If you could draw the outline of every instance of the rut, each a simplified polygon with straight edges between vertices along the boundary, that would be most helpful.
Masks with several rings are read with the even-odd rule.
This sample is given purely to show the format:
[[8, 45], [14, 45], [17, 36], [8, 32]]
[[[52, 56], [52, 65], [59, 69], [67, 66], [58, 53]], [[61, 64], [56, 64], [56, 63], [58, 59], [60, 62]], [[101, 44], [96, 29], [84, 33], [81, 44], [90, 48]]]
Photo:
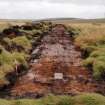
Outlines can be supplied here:
[[[36, 57], [29, 62], [30, 66], [30, 68], [26, 74], [19, 78], [19, 79], [12, 88], [11, 91], [11, 96], [16, 97], [32, 97], [32, 98], [36, 97], [40, 97], [44, 95], [46, 95], [50, 93], [57, 94], [66, 94], [73, 95], [80, 94], [84, 92], [97, 92], [101, 93], [104, 92], [105, 94], [105, 85], [102, 81], [100, 82], [95, 81], [92, 77], [92, 72], [83, 67], [81, 63], [82, 61], [81, 52], [76, 49], [76, 47], [73, 43], [72, 39], [66, 30], [66, 28], [62, 25], [55, 25], [57, 26], [53, 27], [51, 31], [46, 35], [42, 38], [41, 43], [37, 48], [33, 50], [32, 55], [33, 56], [35, 56]], [[102, 85], [100, 87], [100, 83], [104, 85]]]

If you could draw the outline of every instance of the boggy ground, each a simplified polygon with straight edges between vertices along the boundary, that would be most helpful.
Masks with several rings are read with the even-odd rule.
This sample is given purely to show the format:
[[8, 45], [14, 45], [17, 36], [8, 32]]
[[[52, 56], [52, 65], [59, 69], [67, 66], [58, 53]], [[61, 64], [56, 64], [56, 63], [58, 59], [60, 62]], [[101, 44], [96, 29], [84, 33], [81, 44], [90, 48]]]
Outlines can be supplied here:
[[[81, 52], [77, 50], [75, 45], [73, 43], [72, 39], [66, 30], [66, 28], [62, 25], [55, 25], [57, 26], [53, 27], [51, 31], [46, 35], [42, 39], [40, 45], [39, 45], [33, 50], [32, 55], [33, 56], [29, 63], [30, 63], [30, 68], [26, 74], [19, 78], [19, 79], [12, 88], [11, 91], [11, 95], [14, 97], [39, 97], [50, 93], [57, 94], [68, 94], [72, 95], [79, 94], [85, 92], [96, 92], [104, 94], [105, 92], [105, 84], [102, 80], [98, 82], [93, 79], [91, 70], [88, 70], [82, 66], [81, 61], [82, 61]], [[56, 73], [61, 73], [63, 74], [63, 78], [62, 79], [58, 79], [54, 78], [54, 74]], [[100, 84], [101, 82], [101, 86]]]

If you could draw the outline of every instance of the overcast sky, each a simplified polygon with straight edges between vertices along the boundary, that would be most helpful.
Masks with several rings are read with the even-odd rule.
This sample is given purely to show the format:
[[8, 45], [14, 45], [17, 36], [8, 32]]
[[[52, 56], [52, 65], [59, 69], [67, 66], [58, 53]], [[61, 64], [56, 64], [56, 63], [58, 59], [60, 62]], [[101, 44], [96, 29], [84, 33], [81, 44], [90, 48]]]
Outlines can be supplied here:
[[0, 0], [0, 18], [5, 19], [40, 19], [47, 18], [66, 17], [83, 18], [101, 18], [105, 17], [105, 0]]

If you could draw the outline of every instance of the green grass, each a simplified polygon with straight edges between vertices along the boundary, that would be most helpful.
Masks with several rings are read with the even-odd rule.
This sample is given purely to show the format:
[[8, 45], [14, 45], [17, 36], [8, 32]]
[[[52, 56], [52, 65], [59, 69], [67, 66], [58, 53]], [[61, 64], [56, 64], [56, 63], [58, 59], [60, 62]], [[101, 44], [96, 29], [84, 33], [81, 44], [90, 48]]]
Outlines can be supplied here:
[[87, 93], [89, 94], [84, 94], [77, 96], [73, 97], [75, 98], [75, 102], [76, 104], [74, 105], [105, 105], [105, 97], [101, 95], [92, 93], [93, 94], [91, 94]]
[[[8, 46], [10, 48], [14, 46], [15, 47], [12, 49], [10, 50], [14, 51], [16, 48], [18, 51], [19, 47], [22, 48], [21, 51], [27, 52], [32, 48], [31, 39], [33, 39], [32, 36], [30, 40], [27, 36], [24, 35], [22, 36], [15, 37], [11, 39], [7, 37], [5, 37], [3, 38], [3, 42], [6, 44], [2, 45], [6, 48]], [[30, 34], [29, 36], [31, 36]]]
[[13, 105], [40, 105], [39, 102], [33, 99], [34, 100], [30, 99], [32, 100], [28, 99], [23, 99], [21, 100], [17, 100], [13, 101]]
[[12, 105], [14, 104], [10, 101], [4, 99], [0, 99], [0, 105]]
[[105, 49], [101, 48], [98, 49], [98, 46], [97, 49], [99, 50], [95, 50], [91, 51], [91, 52], [88, 58], [86, 58], [83, 62], [84, 65], [88, 67], [91, 66], [93, 69], [93, 76], [97, 79], [101, 79], [102, 76], [105, 72], [105, 52], [104, 54]]
[[14, 71], [16, 69], [14, 69], [16, 65], [17, 64], [14, 64], [15, 59], [19, 65], [20, 64], [24, 65], [24, 67], [27, 67], [27, 62], [26, 61], [27, 55], [24, 53], [15, 52], [11, 53], [7, 51], [3, 48], [1, 48], [2, 52], [1, 50], [0, 57], [0, 82], [1, 86], [5, 84], [8, 84], [9, 82], [6, 78], [5, 76], [9, 73]]
[[28, 65], [26, 59], [28, 56], [28, 55], [24, 53], [14, 52], [12, 53], [12, 57], [18, 61], [19, 63], [25, 65], [23, 66], [27, 66]]
[[20, 37], [13, 38], [12, 41], [14, 43], [19, 46], [20, 46], [26, 50], [27, 51], [31, 49], [31, 44], [30, 40], [27, 40], [29, 39], [25, 36], [18, 36]]
[[4, 49], [5, 48], [1, 48], [2, 52], [0, 54], [0, 62], [1, 66], [3, 64], [12, 64], [13, 60], [14, 59], [10, 59], [12, 58], [12, 54]]
[[58, 96], [50, 95], [40, 99], [24, 99], [12, 100], [8, 100], [0, 99], [0, 105], [105, 105], [105, 97], [101, 95], [97, 94], [92, 94], [94, 93], [88, 94], [90, 93], [83, 93], [85, 94], [74, 96], [75, 97], [65, 96]]

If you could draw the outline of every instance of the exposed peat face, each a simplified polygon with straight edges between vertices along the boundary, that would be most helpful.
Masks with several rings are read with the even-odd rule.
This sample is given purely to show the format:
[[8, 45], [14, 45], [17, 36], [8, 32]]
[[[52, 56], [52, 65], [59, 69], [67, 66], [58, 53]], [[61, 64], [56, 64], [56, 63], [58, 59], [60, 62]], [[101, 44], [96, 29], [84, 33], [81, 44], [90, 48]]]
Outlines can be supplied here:
[[[45, 95], [50, 93], [57, 94], [65, 94], [74, 95], [79, 94], [83, 92], [96, 92], [100, 93], [105, 94], [105, 84], [103, 81], [99, 82], [101, 81], [98, 82], [93, 79], [91, 71], [90, 71], [83, 67], [81, 63], [82, 59], [81, 52], [77, 50], [76, 51], [76, 47], [73, 43], [70, 33], [68, 33], [66, 28], [64, 25], [58, 24], [59, 25], [55, 25], [50, 31], [50, 32], [45, 35], [44, 36], [41, 40], [39, 45], [33, 49], [32, 54], [31, 53], [32, 58], [29, 63], [30, 67], [30, 68], [26, 74], [22, 76], [19, 77], [19, 78], [12, 87], [10, 93], [12, 97], [21, 98], [27, 98], [25, 97], [32, 98], [38, 98]], [[33, 27], [22, 27], [26, 29], [30, 29]], [[101, 83], [102, 85], [99, 84]]]

